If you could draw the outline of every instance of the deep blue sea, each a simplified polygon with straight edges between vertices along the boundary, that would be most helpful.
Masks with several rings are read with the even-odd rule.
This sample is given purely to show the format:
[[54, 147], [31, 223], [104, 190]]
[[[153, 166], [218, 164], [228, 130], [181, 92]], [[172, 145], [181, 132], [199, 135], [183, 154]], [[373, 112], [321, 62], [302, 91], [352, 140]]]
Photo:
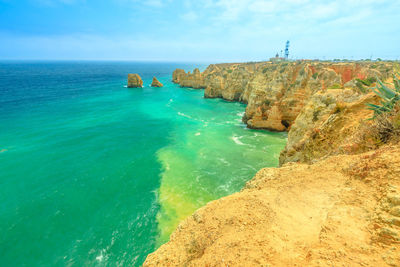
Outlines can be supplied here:
[[[179, 87], [171, 82], [172, 71], [177, 67], [190, 71], [195, 67], [206, 68], [203, 64], [119, 62], [0, 62], [0, 266], [139, 266], [151, 252], [166, 241], [179, 222], [207, 202], [238, 191], [261, 167], [277, 166], [279, 153], [286, 143], [286, 134], [247, 129], [240, 120], [246, 105], [215, 99], [203, 99], [204, 91]], [[125, 87], [128, 73], [138, 73], [144, 80], [144, 88], [129, 89]], [[154, 75], [166, 86], [154, 89], [149, 86]]]

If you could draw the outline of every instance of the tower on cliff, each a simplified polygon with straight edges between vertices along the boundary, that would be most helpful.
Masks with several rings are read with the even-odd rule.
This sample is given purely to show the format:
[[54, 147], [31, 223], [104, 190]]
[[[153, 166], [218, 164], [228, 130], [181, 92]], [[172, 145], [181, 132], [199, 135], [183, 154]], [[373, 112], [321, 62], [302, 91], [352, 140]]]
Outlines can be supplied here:
[[285, 59], [287, 60], [289, 56], [289, 48], [290, 44], [289, 39], [286, 43], [285, 54]]

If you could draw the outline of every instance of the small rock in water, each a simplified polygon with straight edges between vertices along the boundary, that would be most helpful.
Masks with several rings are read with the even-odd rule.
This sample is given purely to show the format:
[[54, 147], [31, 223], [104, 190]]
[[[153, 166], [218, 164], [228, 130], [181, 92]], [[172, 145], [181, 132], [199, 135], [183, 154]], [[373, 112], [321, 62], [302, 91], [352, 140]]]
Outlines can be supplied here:
[[163, 87], [163, 84], [161, 82], [160, 83], [156, 77], [153, 77], [152, 83], [151, 86], [154, 87]]
[[127, 87], [130, 88], [136, 88], [141, 87], [143, 86], [143, 82], [141, 78], [138, 74], [128, 74], [128, 83]]

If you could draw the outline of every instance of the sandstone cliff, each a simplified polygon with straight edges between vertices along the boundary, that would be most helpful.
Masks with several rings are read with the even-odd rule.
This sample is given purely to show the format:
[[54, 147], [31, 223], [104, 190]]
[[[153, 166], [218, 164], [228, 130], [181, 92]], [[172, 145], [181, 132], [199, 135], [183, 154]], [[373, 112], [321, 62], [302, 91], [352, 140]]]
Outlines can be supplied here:
[[[374, 83], [373, 75], [390, 82], [390, 75], [394, 66], [390, 63], [345, 63], [337, 64], [314, 62], [288, 63], [283, 72], [281, 64], [260, 63], [211, 65], [202, 73], [197, 87], [206, 87], [205, 96], [225, 98], [229, 100], [248, 103], [245, 119], [250, 127], [254, 126], [277, 130], [289, 130], [287, 144], [280, 157], [281, 168], [267, 168], [260, 170], [241, 192], [209, 203], [182, 222], [171, 236], [169, 241], [147, 257], [144, 266], [400, 266], [400, 105], [392, 113], [383, 118], [387, 121], [371, 120], [372, 112], [366, 108], [366, 103], [377, 103], [381, 100], [367, 88]], [[181, 71], [178, 82], [187, 79]], [[262, 76], [259, 72], [260, 66], [265, 70]]]
[[400, 266], [400, 157], [400, 145], [395, 145], [359, 155], [342, 155], [330, 157], [312, 165], [302, 164], [290, 164], [280, 168], [269, 168], [260, 170], [241, 192], [209, 203], [182, 222], [171, 236], [170, 241], [148, 256], [144, 266]]
[[394, 64], [387, 62], [353, 62], [339, 63], [312, 61], [297, 61], [276, 63], [268, 62], [233, 64], [211, 64], [203, 73], [196, 69], [190, 74], [181, 69], [174, 70], [173, 81], [184, 87], [205, 88], [204, 96], [210, 98], [223, 98], [230, 101], [240, 101], [247, 104], [246, 112], [242, 120], [251, 128], [267, 129], [278, 131], [288, 131], [301, 111], [308, 101], [315, 93], [332, 89], [351, 89], [357, 94], [364, 94], [377, 77], [384, 80], [391, 76]]
[[134, 88], [141, 87], [143, 86], [143, 82], [141, 78], [138, 74], [128, 74], [128, 83], [127, 87], [130, 88]]
[[154, 87], [163, 87], [163, 84], [161, 82], [160, 83], [156, 77], [153, 77], [152, 83], [151, 86]]

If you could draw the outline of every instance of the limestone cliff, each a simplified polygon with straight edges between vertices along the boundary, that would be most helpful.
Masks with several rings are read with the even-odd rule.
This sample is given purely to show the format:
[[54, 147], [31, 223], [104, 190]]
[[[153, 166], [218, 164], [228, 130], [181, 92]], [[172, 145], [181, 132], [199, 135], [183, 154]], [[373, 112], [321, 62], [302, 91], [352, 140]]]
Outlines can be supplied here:
[[141, 78], [138, 74], [128, 74], [128, 83], [127, 87], [130, 88], [134, 88], [141, 87], [143, 86], [143, 82]]
[[400, 266], [400, 157], [400, 145], [395, 145], [359, 155], [342, 155], [330, 157], [312, 165], [302, 164], [289, 164], [279, 168], [269, 168], [260, 170], [241, 192], [209, 203], [182, 222], [171, 236], [170, 241], [148, 256], [143, 266]]
[[359, 94], [364, 94], [377, 77], [384, 80], [391, 76], [393, 68], [392, 62], [353, 62], [339, 63], [312, 61], [297, 61], [276, 63], [269, 62], [220, 64], [211, 64], [202, 73], [196, 68], [192, 74], [178, 68], [173, 74], [173, 81], [184, 87], [205, 88], [204, 96], [210, 98], [223, 98], [230, 101], [240, 101], [247, 104], [246, 112], [242, 120], [251, 128], [267, 129], [278, 131], [288, 131], [303, 108], [311, 97], [318, 92], [323, 92], [329, 89], [350, 89]]
[[156, 77], [153, 77], [152, 83], [151, 86], [154, 87], [163, 87], [163, 84], [161, 82], [160, 83]]
[[[387, 118], [391, 123], [390, 127], [378, 120], [366, 120], [372, 116], [365, 103], [378, 103], [379, 98], [368, 89], [374, 82], [374, 75], [388, 82], [393, 66], [388, 62], [372, 63], [358, 62], [337, 64], [316, 62], [277, 64], [267, 63], [210, 65], [199, 77], [198, 87], [205, 87], [205, 97], [218, 97], [248, 103], [245, 118], [249, 126], [280, 130], [289, 130], [287, 144], [280, 157], [281, 168], [267, 168], [260, 170], [241, 192], [209, 203], [182, 222], [171, 236], [169, 241], [147, 257], [144, 266], [400, 266], [400, 105]], [[187, 79], [181, 71], [179, 81]], [[197, 83], [192, 75], [191, 83]], [[382, 130], [385, 138], [382, 142]], [[393, 136], [387, 140], [387, 134]]]

